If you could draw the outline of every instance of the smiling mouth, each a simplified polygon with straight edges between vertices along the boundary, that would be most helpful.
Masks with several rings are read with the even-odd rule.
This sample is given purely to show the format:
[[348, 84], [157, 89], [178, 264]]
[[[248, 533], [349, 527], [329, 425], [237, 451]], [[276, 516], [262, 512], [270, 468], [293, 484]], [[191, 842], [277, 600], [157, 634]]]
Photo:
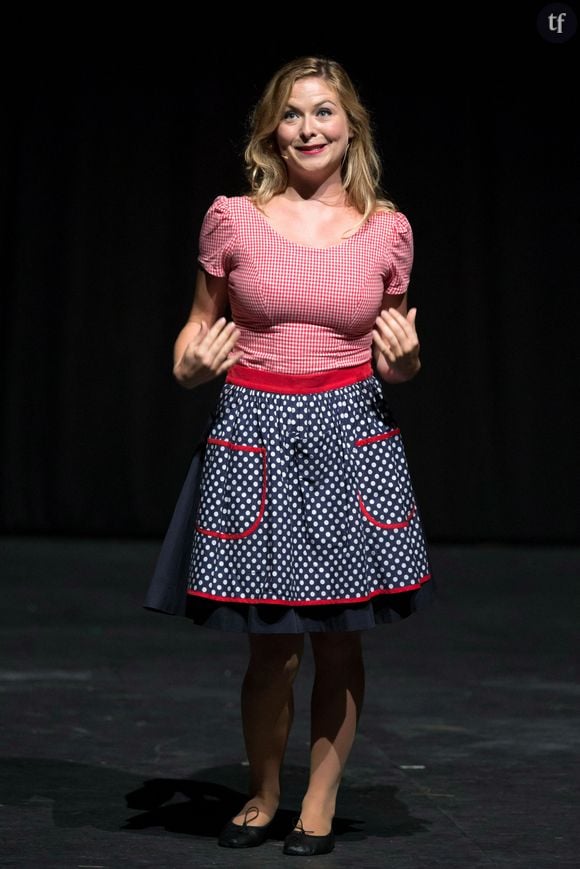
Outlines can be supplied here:
[[296, 148], [302, 153], [309, 154], [316, 154], [322, 152], [326, 146], [326, 143], [312, 146], [304, 146]]

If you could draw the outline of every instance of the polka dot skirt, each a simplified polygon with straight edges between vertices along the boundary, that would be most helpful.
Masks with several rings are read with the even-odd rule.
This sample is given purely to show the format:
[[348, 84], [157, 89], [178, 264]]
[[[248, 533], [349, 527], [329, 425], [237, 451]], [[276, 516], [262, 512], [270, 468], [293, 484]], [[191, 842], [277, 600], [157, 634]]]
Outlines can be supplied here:
[[294, 394], [272, 392], [225, 382], [206, 443], [188, 569], [188, 615], [201, 624], [226, 630], [276, 632], [312, 630], [355, 630], [409, 615], [433, 588], [423, 530], [407, 464], [401, 433], [386, 403], [380, 381], [373, 375], [353, 384], [321, 392]]

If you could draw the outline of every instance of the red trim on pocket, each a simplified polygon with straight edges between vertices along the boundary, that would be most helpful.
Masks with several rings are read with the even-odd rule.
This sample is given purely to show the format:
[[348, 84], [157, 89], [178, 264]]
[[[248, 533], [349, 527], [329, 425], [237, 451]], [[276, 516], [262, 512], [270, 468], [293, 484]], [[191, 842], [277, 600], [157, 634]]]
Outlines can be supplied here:
[[383, 523], [376, 519], [369, 513], [362, 500], [360, 493], [358, 493], [359, 506], [365, 518], [373, 524], [383, 529], [396, 529], [408, 527], [416, 512], [416, 506], [413, 506], [405, 521], [397, 523]]
[[221, 532], [203, 528], [196, 524], [195, 529], [200, 533], [221, 539], [231, 540], [244, 538], [252, 534], [258, 527], [262, 520], [265, 511], [266, 495], [267, 472], [266, 465], [266, 448], [247, 445], [237, 444], [227, 441], [211, 437], [208, 437], [207, 443], [226, 447], [236, 450], [259, 453], [262, 455], [262, 483], [261, 502], [259, 512], [257, 517], [250, 527], [242, 532], [236, 533]]
[[236, 444], [235, 443], [219, 439], [218, 438], [208, 437], [206, 442], [209, 443], [228, 447], [228, 448], [251, 452], [260, 452], [265, 453], [265, 447], [257, 447], [248, 445]]
[[369, 437], [360, 439], [355, 442], [355, 446], [358, 447], [364, 446], [368, 444], [387, 439], [399, 434], [400, 434], [400, 428], [396, 428], [392, 430], [392, 431]]

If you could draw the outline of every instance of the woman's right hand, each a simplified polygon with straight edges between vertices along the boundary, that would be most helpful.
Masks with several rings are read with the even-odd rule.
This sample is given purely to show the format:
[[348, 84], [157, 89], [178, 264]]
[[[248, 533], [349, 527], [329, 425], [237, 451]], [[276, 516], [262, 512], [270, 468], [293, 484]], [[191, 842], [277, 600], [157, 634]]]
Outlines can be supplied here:
[[187, 344], [181, 358], [173, 369], [174, 376], [183, 387], [190, 389], [200, 384], [211, 380], [225, 373], [242, 357], [242, 353], [229, 355], [241, 334], [233, 321], [227, 322], [225, 317], [220, 317], [210, 329], [204, 320], [200, 321], [198, 332]]

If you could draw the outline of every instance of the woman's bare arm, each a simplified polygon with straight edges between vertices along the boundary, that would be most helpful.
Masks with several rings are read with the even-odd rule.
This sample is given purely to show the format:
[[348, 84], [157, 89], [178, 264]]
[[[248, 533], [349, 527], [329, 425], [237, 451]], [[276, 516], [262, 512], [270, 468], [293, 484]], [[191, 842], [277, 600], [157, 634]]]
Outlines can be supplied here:
[[377, 318], [373, 335], [373, 351], [378, 375], [387, 383], [398, 383], [410, 380], [418, 373], [421, 367], [419, 356], [420, 345], [415, 327], [416, 307], [407, 312], [407, 293], [385, 297], [386, 303]]
[[240, 334], [232, 320], [228, 323], [223, 315], [227, 308], [228, 298], [228, 278], [210, 275], [200, 268], [197, 275], [193, 304], [187, 321], [177, 337], [174, 346], [174, 362], [173, 373], [180, 385], [189, 389], [223, 374], [238, 361], [242, 354], [230, 354]]

